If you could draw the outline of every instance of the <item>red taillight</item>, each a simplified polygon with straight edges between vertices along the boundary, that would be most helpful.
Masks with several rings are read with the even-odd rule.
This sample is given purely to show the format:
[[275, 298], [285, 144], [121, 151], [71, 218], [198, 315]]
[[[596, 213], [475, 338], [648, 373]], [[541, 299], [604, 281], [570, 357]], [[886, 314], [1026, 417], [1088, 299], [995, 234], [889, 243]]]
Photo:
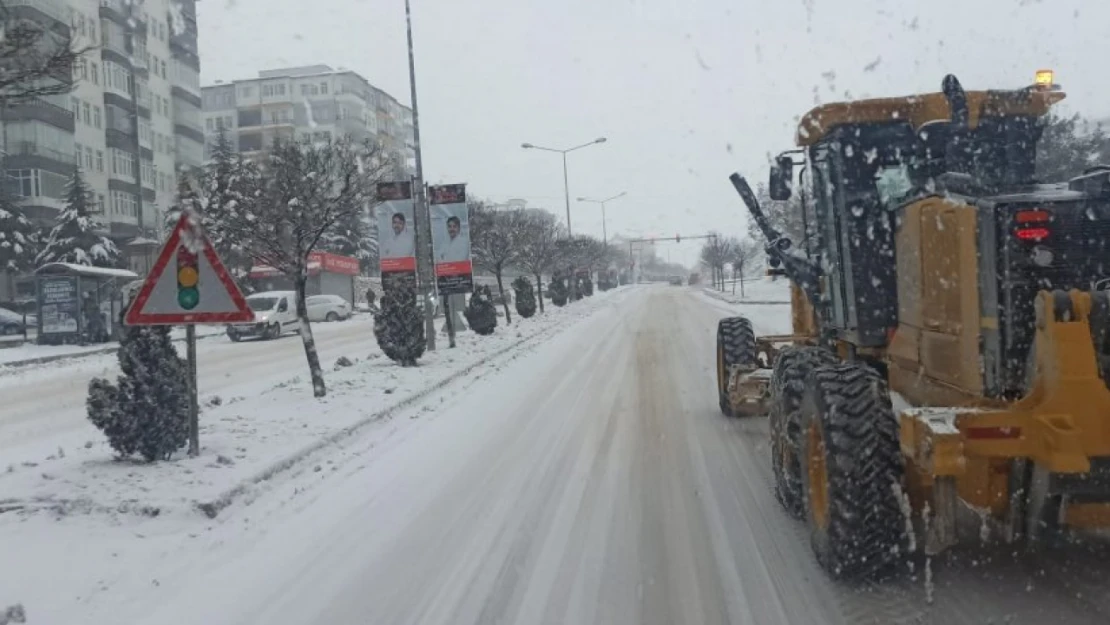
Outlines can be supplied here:
[[1015, 230], [1015, 236], [1019, 239], [1026, 241], [1039, 241], [1047, 238], [1050, 234], [1050, 229], [1043, 227], [1028, 227]]
[[1014, 236], [1023, 241], [1040, 241], [1046, 239], [1051, 233], [1049, 226], [1052, 219], [1052, 213], [1043, 209], [1027, 209], [1014, 212], [1012, 218], [1015, 225]]
[[1014, 221], [1019, 224], [1025, 224], [1043, 222], [1048, 222], [1052, 214], [1045, 210], [1038, 210], [1025, 210], [1014, 213]]

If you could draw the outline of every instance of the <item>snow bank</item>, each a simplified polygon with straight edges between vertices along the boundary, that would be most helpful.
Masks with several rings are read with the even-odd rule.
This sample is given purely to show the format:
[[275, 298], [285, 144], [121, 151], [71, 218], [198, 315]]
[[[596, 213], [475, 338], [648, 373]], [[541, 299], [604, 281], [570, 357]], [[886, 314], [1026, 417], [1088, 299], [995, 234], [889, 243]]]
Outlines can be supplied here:
[[480, 337], [470, 332], [460, 332], [456, 349], [446, 348], [447, 336], [438, 336], [438, 350], [424, 355], [419, 367], [403, 368], [385, 358], [377, 349], [368, 354], [347, 354], [350, 367], [326, 361], [329, 395], [321, 400], [313, 399], [308, 370], [250, 397], [201, 397], [201, 455], [192, 459], [180, 452], [174, 460], [149, 465], [115, 460], [101, 434], [89, 425], [88, 443], [76, 448], [61, 448], [42, 460], [24, 461], [0, 467], [0, 534], [5, 521], [42, 514], [105, 513], [111, 518], [124, 515], [157, 516], [203, 512], [211, 516], [236, 499], [251, 492], [255, 485], [293, 466], [313, 452], [370, 424], [388, 419], [395, 410], [411, 405], [428, 393], [478, 368], [500, 354], [527, 347], [627, 294], [626, 289], [599, 294], [562, 308], [548, 306], [546, 314], [514, 321], [513, 326], [499, 325], [493, 336]]
[[742, 297], [739, 281], [735, 285], [735, 293], [731, 292], [733, 285], [731, 281], [726, 283], [726, 291], [722, 292], [707, 286], [702, 290], [707, 296], [729, 303], [747, 303], [751, 304], [768, 303], [790, 303], [790, 282], [784, 277], [780, 276], [773, 279], [769, 277], [761, 277], [744, 280]]

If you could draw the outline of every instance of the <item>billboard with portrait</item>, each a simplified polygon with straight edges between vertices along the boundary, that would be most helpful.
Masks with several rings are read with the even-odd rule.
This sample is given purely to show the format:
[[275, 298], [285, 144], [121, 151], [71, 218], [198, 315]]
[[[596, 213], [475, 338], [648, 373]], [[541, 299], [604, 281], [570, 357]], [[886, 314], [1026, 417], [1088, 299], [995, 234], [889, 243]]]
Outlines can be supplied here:
[[415, 281], [416, 262], [414, 208], [411, 181], [378, 183], [377, 192], [380, 202], [375, 210], [381, 273], [384, 286], [398, 279]]
[[429, 209], [432, 234], [433, 252], [437, 288], [440, 294], [468, 293], [473, 291], [473, 270], [471, 256], [471, 247], [469, 213], [465, 195], [465, 184], [449, 184], [429, 187]]

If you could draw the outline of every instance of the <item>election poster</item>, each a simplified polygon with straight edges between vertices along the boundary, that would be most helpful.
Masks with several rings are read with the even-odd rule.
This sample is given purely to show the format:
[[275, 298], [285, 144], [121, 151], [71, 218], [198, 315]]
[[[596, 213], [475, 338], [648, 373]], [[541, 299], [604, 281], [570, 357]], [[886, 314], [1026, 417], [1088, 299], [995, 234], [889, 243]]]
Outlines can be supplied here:
[[473, 292], [473, 270], [471, 256], [471, 246], [469, 216], [465, 193], [465, 184], [450, 184], [429, 187], [429, 207], [432, 236], [434, 264], [438, 292], [442, 295], [464, 293]]
[[414, 205], [411, 181], [378, 183], [377, 192], [380, 202], [375, 211], [383, 289], [400, 280], [415, 286], [416, 264]]

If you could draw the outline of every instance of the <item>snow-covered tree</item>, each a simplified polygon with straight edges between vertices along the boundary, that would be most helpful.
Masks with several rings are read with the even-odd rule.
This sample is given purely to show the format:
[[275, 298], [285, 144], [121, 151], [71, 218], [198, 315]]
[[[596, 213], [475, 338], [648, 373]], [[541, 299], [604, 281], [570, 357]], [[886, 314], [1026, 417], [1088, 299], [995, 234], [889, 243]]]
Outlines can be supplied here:
[[111, 447], [123, 458], [138, 454], [148, 461], [165, 460], [187, 443], [189, 432], [189, 396], [187, 364], [179, 356], [171, 339], [169, 326], [123, 326], [123, 334], [117, 354], [121, 371], [116, 384], [102, 378], [90, 379], [87, 401], [87, 414], [90, 421], [105, 434]]
[[523, 226], [521, 231], [517, 262], [520, 267], [530, 272], [535, 279], [538, 295], [540, 312], [544, 313], [542, 275], [552, 271], [559, 257], [557, 242], [562, 235], [562, 231], [554, 215], [546, 211], [532, 212], [525, 215]]
[[26, 216], [14, 196], [7, 191], [6, 187], [0, 184], [0, 270], [15, 273], [29, 270], [33, 268], [39, 242], [39, 233], [37, 228]]
[[[251, 162], [244, 159], [233, 147], [225, 130], [220, 127], [210, 160], [201, 176], [203, 199], [197, 207], [205, 233], [225, 266], [237, 281], [244, 282], [253, 262], [243, 242], [233, 235], [232, 223], [237, 215], [254, 213], [261, 180], [258, 168]], [[183, 175], [178, 185], [192, 185], [187, 177]]]
[[68, 185], [66, 195], [66, 207], [59, 216], [57, 223], [50, 232], [35, 261], [37, 266], [52, 262], [58, 262], [101, 267], [117, 267], [120, 261], [120, 254], [115, 244], [107, 237], [96, 232], [102, 226], [91, 216], [93, 204], [92, 193], [82, 177], [80, 169], [76, 167]]
[[1043, 132], [1037, 147], [1036, 176], [1039, 180], [1046, 182], [1060, 182], [1081, 174], [1085, 169], [1098, 164], [1110, 164], [1110, 141], [1104, 128], [1096, 127], [1092, 128], [1077, 114], [1070, 117], [1050, 114], [1043, 121]]
[[371, 143], [355, 144], [345, 138], [313, 142], [276, 142], [268, 151], [259, 167], [262, 174], [256, 200], [247, 206], [229, 207], [224, 227], [227, 238], [253, 258], [282, 272], [294, 285], [299, 328], [309, 366], [315, 397], [326, 396], [326, 387], [307, 313], [305, 298], [307, 289], [309, 256], [321, 246], [323, 241], [374, 200], [376, 185], [390, 172], [390, 161], [377, 146]]
[[549, 288], [549, 292], [551, 296], [552, 303], [559, 307], [563, 306], [567, 303], [569, 294], [566, 282], [563, 276], [556, 274], [552, 278]]
[[417, 304], [416, 294], [413, 288], [403, 281], [399, 281], [390, 288], [385, 290], [381, 299], [381, 310], [375, 315], [374, 332], [379, 346], [387, 357], [404, 366], [415, 366], [426, 349], [423, 311]]
[[[470, 202], [470, 226], [472, 258], [477, 267], [494, 274], [500, 292], [505, 293], [503, 282], [503, 273], [505, 269], [515, 263], [519, 254], [527, 220], [522, 210], [497, 210], [483, 202]], [[503, 300], [507, 323], [511, 324], [512, 320], [507, 300]]]
[[493, 333], [497, 324], [496, 308], [492, 302], [492, 296], [488, 286], [484, 286], [476, 288], [469, 300], [468, 304], [464, 311], [464, 315], [471, 330], [480, 335], [489, 335]]
[[338, 223], [332, 232], [327, 233], [321, 244], [322, 249], [329, 252], [358, 259], [361, 271], [366, 272], [377, 262], [377, 242], [376, 237], [372, 237], [370, 224], [366, 209], [351, 214], [342, 221]]
[[535, 313], [537, 308], [535, 291], [530, 281], [524, 276], [520, 276], [514, 280], [512, 284], [515, 294], [515, 306], [519, 314], [524, 318], [531, 318]]

